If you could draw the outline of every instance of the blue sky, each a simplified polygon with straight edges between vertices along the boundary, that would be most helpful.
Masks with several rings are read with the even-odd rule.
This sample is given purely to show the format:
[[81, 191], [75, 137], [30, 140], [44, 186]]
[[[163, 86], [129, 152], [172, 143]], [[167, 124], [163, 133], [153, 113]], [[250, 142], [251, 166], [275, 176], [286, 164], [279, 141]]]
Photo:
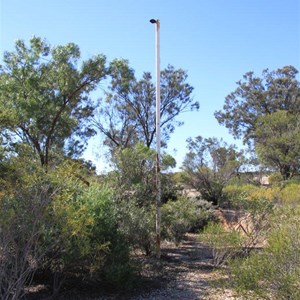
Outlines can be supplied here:
[[[193, 98], [201, 103], [199, 112], [183, 114], [179, 119], [186, 123], [176, 130], [169, 143], [168, 152], [175, 157], [179, 167], [186, 152], [186, 138], [200, 135], [207, 137], [216, 136], [230, 142], [234, 142], [227, 129], [220, 126], [214, 117], [214, 111], [221, 109], [226, 96], [236, 88], [236, 82], [241, 79], [243, 74], [252, 70], [258, 75], [266, 68], [273, 70], [290, 64], [300, 70], [300, 0], [294, 0], [184, 0], [42, 0], [0, 0], [0, 56], [7, 50], [13, 50], [15, 40], [20, 39], [28, 40], [33, 35], [45, 38], [53, 45], [64, 44], [74, 42], [80, 46], [83, 58], [87, 58], [98, 53], [104, 53], [109, 61], [115, 58], [125, 58], [129, 60], [131, 67], [135, 69], [138, 78], [145, 71], [155, 72], [155, 27], [149, 23], [150, 18], [161, 19], [161, 68], [166, 67], [168, 63], [188, 71], [188, 81], [194, 88]], [[102, 158], [104, 154], [100, 138], [96, 138], [92, 142], [85, 156], [93, 160], [101, 170], [106, 170]]]

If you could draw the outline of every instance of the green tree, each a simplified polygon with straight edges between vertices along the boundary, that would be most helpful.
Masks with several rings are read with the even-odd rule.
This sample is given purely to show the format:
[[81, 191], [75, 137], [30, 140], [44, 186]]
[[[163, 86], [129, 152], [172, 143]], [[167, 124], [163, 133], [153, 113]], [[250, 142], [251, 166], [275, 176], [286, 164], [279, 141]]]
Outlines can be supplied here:
[[221, 202], [224, 197], [223, 189], [228, 182], [236, 175], [238, 174], [240, 168], [243, 163], [243, 157], [242, 152], [238, 152], [235, 147], [215, 138], [209, 138], [205, 139], [199, 136], [194, 139], [190, 138], [187, 140], [189, 152], [187, 153], [183, 163], [183, 169], [187, 175], [186, 181], [201, 193], [202, 197], [206, 200], [213, 202], [215, 205]]
[[[95, 125], [105, 136], [105, 144], [109, 146], [111, 150], [119, 147], [124, 148], [134, 145], [137, 142], [143, 142], [149, 149], [155, 139], [156, 126], [155, 121], [155, 86], [152, 81], [151, 73], [145, 72], [140, 80], [136, 79], [134, 72], [126, 60], [115, 60], [110, 64], [109, 71], [111, 80], [109, 90], [106, 95], [106, 101], [102, 103], [98, 116], [95, 120]], [[161, 117], [162, 139], [165, 143], [176, 127], [183, 124], [176, 120], [177, 116], [184, 112], [199, 108], [199, 103], [193, 100], [191, 96], [193, 89], [187, 82], [187, 74], [184, 70], [175, 68], [169, 65], [166, 69], [162, 70], [161, 75]]]
[[300, 169], [300, 114], [292, 114], [283, 110], [281, 110], [269, 115], [262, 116], [257, 119], [255, 134], [256, 137], [255, 142], [255, 148], [258, 156], [263, 163], [276, 169], [279, 170], [284, 179], [287, 179], [298, 173]]
[[94, 107], [89, 98], [89, 94], [105, 76], [106, 71], [105, 64], [106, 59], [102, 54], [82, 62], [79, 69], [77, 64], [80, 60], [80, 51], [78, 46], [72, 43], [62, 46], [51, 47], [47, 42], [37, 37], [32, 37], [29, 47], [21, 40], [16, 41], [15, 52], [5, 52], [3, 62], [0, 68], [0, 111], [5, 112], [0, 114], [1, 138], [5, 144], [18, 153], [25, 151], [30, 151], [35, 153], [43, 166], [48, 165], [53, 153], [62, 153], [72, 156], [79, 154], [83, 151], [85, 139], [95, 132], [86, 126], [86, 122], [93, 114]]
[[[248, 144], [250, 148], [254, 146], [257, 153], [262, 162], [269, 167], [274, 167], [279, 170], [284, 178], [288, 178], [292, 176], [299, 167], [299, 155], [296, 149], [298, 148], [297, 137], [299, 130], [297, 123], [299, 119], [300, 95], [300, 84], [297, 78], [298, 70], [292, 66], [287, 66], [275, 71], [264, 70], [262, 74], [262, 78], [254, 76], [253, 72], [249, 72], [244, 75], [243, 81], [238, 82], [238, 88], [226, 97], [223, 111], [216, 111], [215, 116], [221, 125], [225, 125], [236, 138], [243, 137], [244, 143]], [[281, 120], [280, 121], [280, 117], [285, 117]]]
[[300, 101], [300, 84], [296, 77], [298, 73], [297, 69], [291, 66], [286, 66], [281, 69], [271, 72], [267, 69], [263, 71], [262, 78], [254, 76], [253, 72], [246, 73], [243, 77], [243, 81], [237, 82], [238, 88], [226, 97], [223, 111], [216, 111], [215, 116], [220, 124], [226, 126], [230, 131], [234, 137], [239, 138], [243, 137], [244, 142], [251, 142], [255, 137], [255, 132], [257, 125], [257, 118], [262, 116], [269, 115], [280, 110], [284, 110], [290, 113], [299, 113]]
[[[250, 146], [255, 146], [258, 154], [262, 161], [270, 167], [276, 167], [281, 173], [286, 178], [291, 176], [295, 169], [295, 162], [298, 161], [296, 169], [299, 168], [299, 154], [295, 151], [298, 146], [296, 141], [292, 141], [293, 137], [297, 137], [299, 115], [300, 111], [300, 84], [297, 78], [298, 70], [292, 66], [286, 66], [271, 72], [267, 69], [263, 71], [262, 77], [256, 77], [253, 72], [246, 73], [241, 81], [237, 82], [238, 86], [236, 90], [227, 96], [222, 110], [215, 112], [215, 116], [220, 124], [224, 125], [228, 128], [235, 138], [243, 138], [244, 143], [246, 143]], [[285, 113], [284, 122], [279, 120]], [[279, 141], [275, 143], [275, 135]]]

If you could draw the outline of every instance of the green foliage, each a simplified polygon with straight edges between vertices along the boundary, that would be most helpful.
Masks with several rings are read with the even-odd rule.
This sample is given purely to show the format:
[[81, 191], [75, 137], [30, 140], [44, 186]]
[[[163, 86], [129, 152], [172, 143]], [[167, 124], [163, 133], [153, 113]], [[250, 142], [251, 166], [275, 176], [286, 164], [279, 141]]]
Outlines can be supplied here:
[[29, 40], [30, 46], [25, 45], [24, 41], [18, 40], [15, 46], [15, 52], [5, 52], [2, 66], [0, 66], [0, 87], [1, 91], [0, 102], [0, 111], [4, 111], [0, 116], [0, 135], [10, 150], [20, 155], [20, 149], [24, 144], [31, 146], [27, 150], [31, 149], [31, 157], [38, 157], [42, 166], [47, 166], [56, 153], [64, 153], [70, 156], [81, 154], [84, 149], [84, 143], [86, 138], [91, 136], [94, 132], [87, 127], [85, 123], [93, 114], [94, 107], [88, 97], [89, 94], [105, 76], [105, 58], [102, 54], [81, 63], [81, 68], [77, 67], [80, 56], [79, 47], [72, 43], [62, 46], [51, 47], [48, 43], [40, 38], [34, 37]]
[[204, 199], [211, 202], [216, 205], [222, 202], [224, 197], [223, 189], [226, 185], [237, 173], [243, 162], [243, 153], [236, 151], [235, 146], [231, 145], [230, 146], [221, 140], [220, 141], [215, 138], [211, 138], [203, 139], [200, 135], [194, 139], [187, 139], [189, 152], [187, 154], [183, 163], [183, 169], [185, 172], [186, 178], [186, 182], [199, 191]]
[[181, 197], [175, 201], [169, 201], [161, 207], [162, 221], [161, 222], [162, 230], [162, 237], [173, 241], [177, 244], [181, 241], [185, 233], [186, 233], [192, 229], [198, 228], [199, 229], [210, 220], [213, 218], [213, 212], [211, 204], [205, 201], [201, 200], [194, 199], [190, 199], [183, 197]]
[[119, 150], [116, 154], [114, 158], [115, 165], [117, 172], [117, 178], [118, 182], [128, 189], [131, 189], [135, 186], [142, 184], [146, 186], [149, 181], [153, 180], [153, 175], [155, 168], [155, 151], [146, 147], [142, 143], [138, 143], [131, 148], [127, 148], [123, 150]]
[[243, 247], [244, 243], [244, 239], [242, 235], [238, 231], [234, 230], [228, 231], [225, 230], [220, 223], [216, 223], [210, 222], [205, 228], [199, 235], [200, 241], [204, 243], [209, 246], [212, 250], [213, 262], [214, 266], [219, 266], [225, 263], [231, 258], [236, 256], [242, 252]]
[[[156, 165], [155, 158], [155, 151], [140, 143], [136, 143], [133, 147], [115, 151], [114, 157], [115, 169], [110, 175], [109, 182], [115, 193], [115, 201], [118, 212], [118, 218], [121, 230], [131, 248], [143, 250], [148, 256], [153, 250], [153, 246], [155, 243], [155, 210], [156, 180], [155, 169]], [[170, 198], [176, 197], [174, 190], [174, 185], [171, 177], [166, 174], [162, 174], [161, 178], [162, 186], [162, 200], [166, 201]], [[174, 163], [174, 159], [168, 156], [163, 155], [161, 166], [163, 170], [167, 168]]]
[[244, 295], [251, 295], [255, 298], [256, 296], [260, 296], [266, 299], [299, 299], [300, 295], [300, 287], [299, 283], [300, 273], [300, 217], [299, 207], [296, 209], [279, 209], [274, 217], [272, 229], [268, 238], [268, 245], [258, 253], [254, 253], [244, 260], [236, 260], [231, 263], [231, 279], [237, 291]]
[[297, 78], [298, 70], [292, 66], [286, 66], [274, 71], [264, 70], [261, 77], [256, 77], [253, 72], [246, 73], [241, 81], [237, 82], [238, 88], [226, 97], [223, 111], [219, 111], [215, 112], [215, 116], [220, 124], [225, 125], [236, 138], [243, 137], [244, 143], [254, 146], [257, 154], [263, 164], [270, 168], [274, 168], [279, 171], [285, 179], [292, 177], [295, 173], [299, 172], [299, 130], [300, 84]]
[[[117, 211], [111, 190], [105, 186], [92, 182], [88, 184], [79, 175], [78, 163], [65, 161], [61, 166], [47, 172], [38, 164], [24, 163], [24, 169], [14, 171], [13, 164], [9, 170], [14, 176], [6, 177], [5, 183], [8, 189], [0, 192], [0, 209], [0, 242], [1, 256], [4, 255], [7, 259], [0, 264], [0, 280], [10, 280], [9, 284], [17, 282], [22, 292], [25, 283], [31, 278], [35, 270], [49, 274], [55, 278], [54, 291], [59, 289], [64, 277], [73, 272], [94, 282], [98, 282], [104, 279], [115, 286], [122, 287], [127, 286], [133, 279], [134, 269], [129, 258], [129, 247], [119, 228]], [[14, 285], [7, 287], [3, 283], [2, 286], [9, 294]], [[34, 262], [34, 268], [28, 268], [28, 261]], [[8, 270], [18, 270], [12, 274], [8, 274]], [[116, 276], [112, 274], [118, 269]], [[19, 159], [20, 167], [23, 160]]]
[[[155, 140], [156, 127], [155, 118], [155, 87], [150, 72], [145, 72], [140, 80], [136, 79], [134, 72], [126, 59], [111, 61], [109, 68], [109, 73], [111, 81], [107, 95], [106, 101], [102, 103], [97, 117], [94, 121], [95, 125], [106, 137], [105, 144], [109, 146], [113, 153], [117, 147], [123, 149], [133, 146], [138, 142], [145, 144], [149, 149]], [[194, 101], [191, 96], [193, 88], [186, 82], [187, 78], [187, 73], [181, 69], [176, 69], [169, 65], [167, 68], [161, 71], [161, 134], [164, 145], [174, 131], [176, 126], [182, 125], [182, 122], [178, 122], [176, 119], [180, 113], [199, 108], [199, 103]]]
[[287, 205], [299, 205], [300, 203], [300, 184], [298, 183], [289, 183], [291, 184], [287, 184], [281, 191], [281, 197], [280, 197], [282, 204]]
[[115, 167], [115, 171], [110, 174], [111, 176], [110, 182], [115, 192], [116, 197], [119, 202], [126, 201], [132, 201], [142, 206], [148, 206], [154, 203], [155, 197], [155, 151], [146, 147], [142, 143], [138, 143], [133, 147], [117, 151], [114, 157]]
[[243, 137], [245, 142], [255, 138], [255, 134], [257, 118], [274, 113], [280, 110], [285, 110], [291, 113], [299, 113], [299, 82], [297, 79], [297, 69], [292, 66], [286, 66], [282, 68], [274, 71], [264, 70], [262, 74], [262, 78], [255, 76], [253, 72], [246, 73], [241, 81], [237, 82], [238, 88], [226, 97], [223, 111], [218, 111], [214, 114], [219, 123], [226, 126], [236, 138]]
[[[110, 189], [97, 183], [93, 183], [88, 186], [75, 176], [71, 165], [69, 169], [65, 166], [48, 175], [53, 183], [60, 188], [60, 192], [51, 204], [48, 211], [51, 215], [51, 225], [44, 236], [49, 244], [57, 243], [56, 251], [49, 252], [49, 257], [51, 265], [55, 261], [60, 261], [61, 272], [65, 272], [75, 266], [77, 268], [80, 266], [83, 272], [88, 272], [92, 281], [98, 281], [103, 277], [112, 284], [120, 286], [125, 284], [125, 278], [129, 281], [133, 278], [128, 275], [134, 272], [130, 266], [129, 253], [129, 249], [119, 229], [118, 218], [113, 199], [113, 194]], [[113, 277], [111, 272], [120, 266], [118, 277]], [[122, 267], [126, 264], [127, 268]]]
[[280, 185], [280, 184], [283, 180], [283, 178], [281, 174], [279, 173], [281, 172], [272, 172], [274, 173], [270, 174], [269, 179], [269, 183], [274, 186]]
[[300, 184], [296, 182], [290, 181], [284, 181], [274, 184], [273, 187], [260, 187], [249, 184], [243, 185], [229, 185], [224, 188], [224, 192], [226, 196], [227, 201], [225, 206], [237, 209], [248, 209], [253, 208], [260, 205], [264, 202], [271, 205], [277, 203], [285, 205], [295, 205], [297, 206], [300, 202]]
[[233, 184], [235, 185], [229, 185], [224, 188], [224, 191], [229, 199], [234, 199], [239, 198], [244, 195], [245, 196], [247, 197], [252, 191], [256, 191], [260, 189], [260, 188], [256, 186], [251, 184], [247, 184], [239, 185]]
[[131, 249], [136, 250], [141, 250], [147, 255], [152, 254], [154, 250], [155, 240], [155, 208], [154, 203], [147, 206], [142, 206], [137, 203], [135, 198], [133, 197], [126, 200], [127, 201], [122, 201], [117, 204], [118, 216], [118, 222], [120, 227], [120, 231], [126, 240], [127, 244]]
[[259, 207], [265, 203], [266, 205], [270, 205], [278, 200], [280, 196], [280, 187], [274, 187], [270, 188], [260, 187], [250, 184], [245, 185], [229, 185], [224, 188], [224, 192], [226, 195], [227, 207], [231, 207], [237, 209], [248, 209], [248, 210], [252, 208]]
[[[132, 147], [116, 151], [113, 158], [114, 162], [115, 171], [110, 174], [110, 181], [115, 191], [117, 191], [116, 196], [121, 199], [134, 198], [141, 205], [147, 206], [154, 203], [156, 188], [156, 159], [155, 151], [138, 142]], [[169, 197], [175, 197], [175, 184], [171, 176], [163, 172], [161, 173], [162, 191], [162, 200], [167, 201]], [[175, 161], [173, 157], [164, 153], [161, 155], [161, 171], [167, 170], [175, 165]]]
[[264, 164], [277, 170], [279, 170], [284, 179], [288, 179], [294, 176], [299, 171], [300, 167], [299, 161], [300, 157], [300, 115], [290, 113], [284, 110], [279, 110], [271, 114], [258, 117], [256, 123], [255, 137], [256, 143], [256, 151], [259, 158]]

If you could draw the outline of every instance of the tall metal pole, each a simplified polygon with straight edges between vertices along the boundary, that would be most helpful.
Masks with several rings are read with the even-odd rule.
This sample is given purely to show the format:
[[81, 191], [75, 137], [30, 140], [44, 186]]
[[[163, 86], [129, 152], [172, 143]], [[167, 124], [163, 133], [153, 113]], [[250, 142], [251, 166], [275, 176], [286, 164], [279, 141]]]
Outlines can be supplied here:
[[156, 30], [156, 39], [155, 37], [156, 43], [156, 191], [156, 233], [156, 254], [157, 258], [161, 258], [161, 227], [160, 229], [161, 221], [161, 213], [160, 209], [161, 205], [161, 189], [160, 166], [160, 149], [161, 145], [160, 124], [160, 101], [161, 103], [160, 94], [160, 21], [158, 20], [151, 19], [150, 22], [155, 24]]

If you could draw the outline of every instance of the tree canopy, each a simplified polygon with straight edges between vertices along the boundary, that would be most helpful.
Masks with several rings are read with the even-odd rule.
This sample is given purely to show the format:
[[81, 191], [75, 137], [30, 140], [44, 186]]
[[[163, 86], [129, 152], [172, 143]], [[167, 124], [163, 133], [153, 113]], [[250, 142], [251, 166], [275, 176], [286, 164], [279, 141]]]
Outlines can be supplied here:
[[215, 112], [215, 116], [220, 124], [224, 125], [228, 128], [235, 138], [243, 138], [244, 143], [254, 147], [260, 161], [265, 165], [276, 169], [280, 171], [284, 178], [288, 178], [300, 170], [299, 155], [299, 126], [300, 104], [300, 83], [297, 78], [298, 70], [292, 66], [286, 66], [275, 71], [264, 70], [262, 74], [262, 78], [254, 76], [254, 72], [249, 72], [244, 75], [243, 80], [238, 82], [238, 88], [226, 97], [224, 106], [222, 110]]
[[[139, 81], [135, 76], [134, 71], [129, 65], [128, 60], [115, 60], [111, 62], [109, 69], [110, 81], [110, 86], [105, 99], [101, 105], [99, 113], [95, 119], [95, 125], [106, 138], [105, 142], [111, 149], [118, 148], [125, 148], [133, 145], [137, 142], [141, 142], [149, 148], [153, 143], [155, 139], [156, 128], [155, 119], [155, 87], [150, 73], [145, 72]], [[199, 103], [193, 100], [191, 96], [193, 89], [187, 82], [187, 73], [181, 69], [176, 69], [170, 65], [165, 69], [161, 71], [161, 117], [162, 139], [166, 143], [171, 133], [175, 130], [175, 126], [179, 126], [183, 124], [176, 119], [179, 114], [188, 111], [199, 108]]]
[[258, 156], [262, 162], [266, 165], [279, 170], [285, 179], [292, 177], [300, 170], [300, 114], [292, 114], [282, 110], [281, 110], [269, 115], [262, 116], [257, 119], [255, 134], [256, 137], [255, 142], [255, 146]]
[[236, 138], [243, 138], [245, 142], [251, 142], [252, 139], [255, 139], [255, 132], [258, 118], [262, 116], [271, 114], [279, 110], [284, 110], [293, 113], [300, 113], [300, 84], [296, 77], [298, 73], [297, 69], [292, 66], [286, 66], [275, 71], [264, 70], [262, 74], [262, 78], [255, 76], [253, 72], [249, 72], [244, 75], [242, 80], [237, 82], [238, 88], [226, 97], [223, 109], [215, 112], [215, 117], [221, 125], [225, 125]]
[[94, 107], [89, 98], [89, 94], [105, 76], [106, 72], [105, 63], [105, 56], [99, 55], [82, 62], [79, 69], [78, 64], [80, 57], [80, 51], [78, 46], [72, 43], [62, 46], [51, 47], [49, 43], [37, 37], [32, 37], [28, 47], [23, 40], [17, 40], [14, 52], [5, 52], [3, 62], [0, 68], [0, 125], [2, 142], [11, 150], [19, 152], [29, 148], [34, 151], [44, 167], [48, 165], [51, 153], [58, 152], [72, 156], [79, 154], [83, 151], [86, 137], [90, 136], [95, 132], [85, 125], [85, 121], [93, 115]]

